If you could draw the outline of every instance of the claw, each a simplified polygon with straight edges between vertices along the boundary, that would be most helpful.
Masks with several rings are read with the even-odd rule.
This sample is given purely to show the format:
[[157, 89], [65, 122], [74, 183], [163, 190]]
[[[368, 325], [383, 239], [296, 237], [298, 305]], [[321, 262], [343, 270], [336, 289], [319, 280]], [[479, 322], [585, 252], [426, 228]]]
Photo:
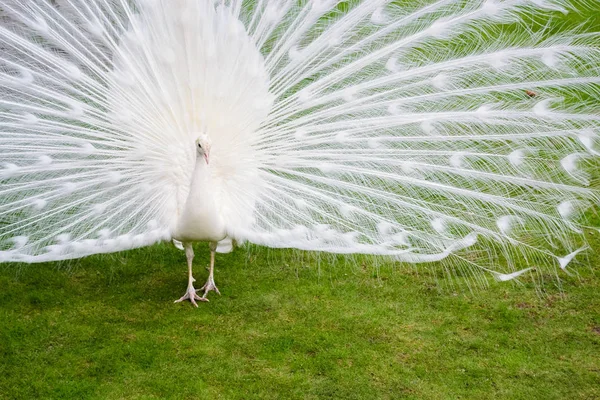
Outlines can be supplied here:
[[185, 294], [179, 299], [174, 301], [174, 303], [178, 303], [181, 302], [185, 300], [189, 300], [195, 307], [199, 307], [195, 300], [206, 302], [210, 301], [209, 300], [203, 297], [198, 296], [196, 293], [197, 290], [190, 284]]
[[214, 279], [212, 275], [209, 275], [209, 277], [206, 282], [199, 290], [203, 290], [204, 292], [202, 297], [203, 301], [208, 301], [208, 299], [206, 299], [206, 297], [210, 291], [214, 291], [218, 294], [221, 295], [220, 291], [219, 290], [216, 286], [214, 282]]

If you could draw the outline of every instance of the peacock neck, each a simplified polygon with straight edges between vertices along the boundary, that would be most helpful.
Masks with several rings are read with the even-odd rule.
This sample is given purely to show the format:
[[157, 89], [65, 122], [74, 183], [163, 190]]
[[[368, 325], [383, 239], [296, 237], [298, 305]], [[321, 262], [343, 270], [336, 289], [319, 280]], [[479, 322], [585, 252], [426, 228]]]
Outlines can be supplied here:
[[194, 170], [190, 184], [190, 197], [196, 197], [192, 193], [196, 194], [199, 191], [205, 192], [209, 190], [209, 183], [211, 179], [211, 170], [209, 165], [205, 161], [202, 157], [197, 157], [196, 160]]

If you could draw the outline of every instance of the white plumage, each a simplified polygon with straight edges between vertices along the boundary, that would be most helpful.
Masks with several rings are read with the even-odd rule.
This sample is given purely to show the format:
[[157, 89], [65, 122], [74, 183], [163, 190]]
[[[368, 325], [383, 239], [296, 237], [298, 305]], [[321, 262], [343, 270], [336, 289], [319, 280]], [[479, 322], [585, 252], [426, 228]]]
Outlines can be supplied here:
[[[513, 279], [539, 267], [563, 269], [584, 246], [580, 214], [598, 201], [598, 192], [592, 183], [598, 163], [600, 56], [598, 35], [557, 29], [568, 12], [594, 13], [563, 0], [418, 0], [399, 3], [389, 1], [283, 0], [5, 0], [0, 8], [0, 261], [42, 262], [129, 249], [168, 240], [184, 241], [190, 271], [187, 298], [195, 299], [191, 273], [191, 241], [210, 241], [213, 254], [207, 290], [215, 289], [212, 273], [217, 240], [227, 249], [233, 241], [328, 252], [376, 254], [407, 262], [449, 261], [454, 266], [490, 272], [499, 280]], [[525, 270], [513, 271], [514, 261], [524, 257], [530, 264]], [[210, 160], [206, 159], [199, 143], [209, 145]]]

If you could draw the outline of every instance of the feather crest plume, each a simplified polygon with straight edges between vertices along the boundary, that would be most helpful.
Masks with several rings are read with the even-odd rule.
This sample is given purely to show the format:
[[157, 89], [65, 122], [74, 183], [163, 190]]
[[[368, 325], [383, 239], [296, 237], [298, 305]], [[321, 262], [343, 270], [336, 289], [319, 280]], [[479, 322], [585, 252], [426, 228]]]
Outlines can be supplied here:
[[[598, 193], [594, 180], [598, 164], [600, 57], [598, 34], [559, 28], [564, 17], [585, 7], [560, 0], [492, 0], [338, 1], [80, 0], [7, 0], [0, 9], [0, 261], [49, 261], [135, 248], [168, 239], [187, 196], [194, 160], [193, 142], [198, 132], [209, 132], [213, 141], [215, 193], [230, 238], [268, 246], [332, 252], [377, 254], [408, 262], [451, 261], [468, 269], [488, 271], [500, 280], [514, 279], [534, 267], [565, 268], [583, 247], [581, 213], [597, 203]], [[531, 267], [515, 271], [511, 260], [525, 257]]]

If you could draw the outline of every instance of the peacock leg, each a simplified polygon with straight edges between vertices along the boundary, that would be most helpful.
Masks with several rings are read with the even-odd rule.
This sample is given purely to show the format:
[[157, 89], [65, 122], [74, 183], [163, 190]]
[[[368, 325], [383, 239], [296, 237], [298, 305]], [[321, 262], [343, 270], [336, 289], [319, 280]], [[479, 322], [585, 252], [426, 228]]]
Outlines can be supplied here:
[[220, 292], [216, 286], [214, 282], [214, 273], [215, 253], [217, 246], [217, 242], [210, 242], [209, 246], [210, 246], [211, 255], [210, 264], [209, 276], [204, 286], [199, 290], [204, 290], [204, 293], [201, 299], [204, 301], [209, 301], [206, 297], [210, 291], [214, 291], [220, 295]]
[[192, 245], [188, 242], [189, 243], [184, 243], [184, 245], [188, 267], [188, 285], [187, 289], [186, 294], [179, 299], [174, 302], [176, 303], [181, 302], [185, 300], [190, 300], [194, 306], [198, 307], [196, 300], [203, 301], [209, 301], [201, 297], [196, 294], [196, 290], [193, 285], [195, 281], [192, 275], [192, 263], [194, 256]]

